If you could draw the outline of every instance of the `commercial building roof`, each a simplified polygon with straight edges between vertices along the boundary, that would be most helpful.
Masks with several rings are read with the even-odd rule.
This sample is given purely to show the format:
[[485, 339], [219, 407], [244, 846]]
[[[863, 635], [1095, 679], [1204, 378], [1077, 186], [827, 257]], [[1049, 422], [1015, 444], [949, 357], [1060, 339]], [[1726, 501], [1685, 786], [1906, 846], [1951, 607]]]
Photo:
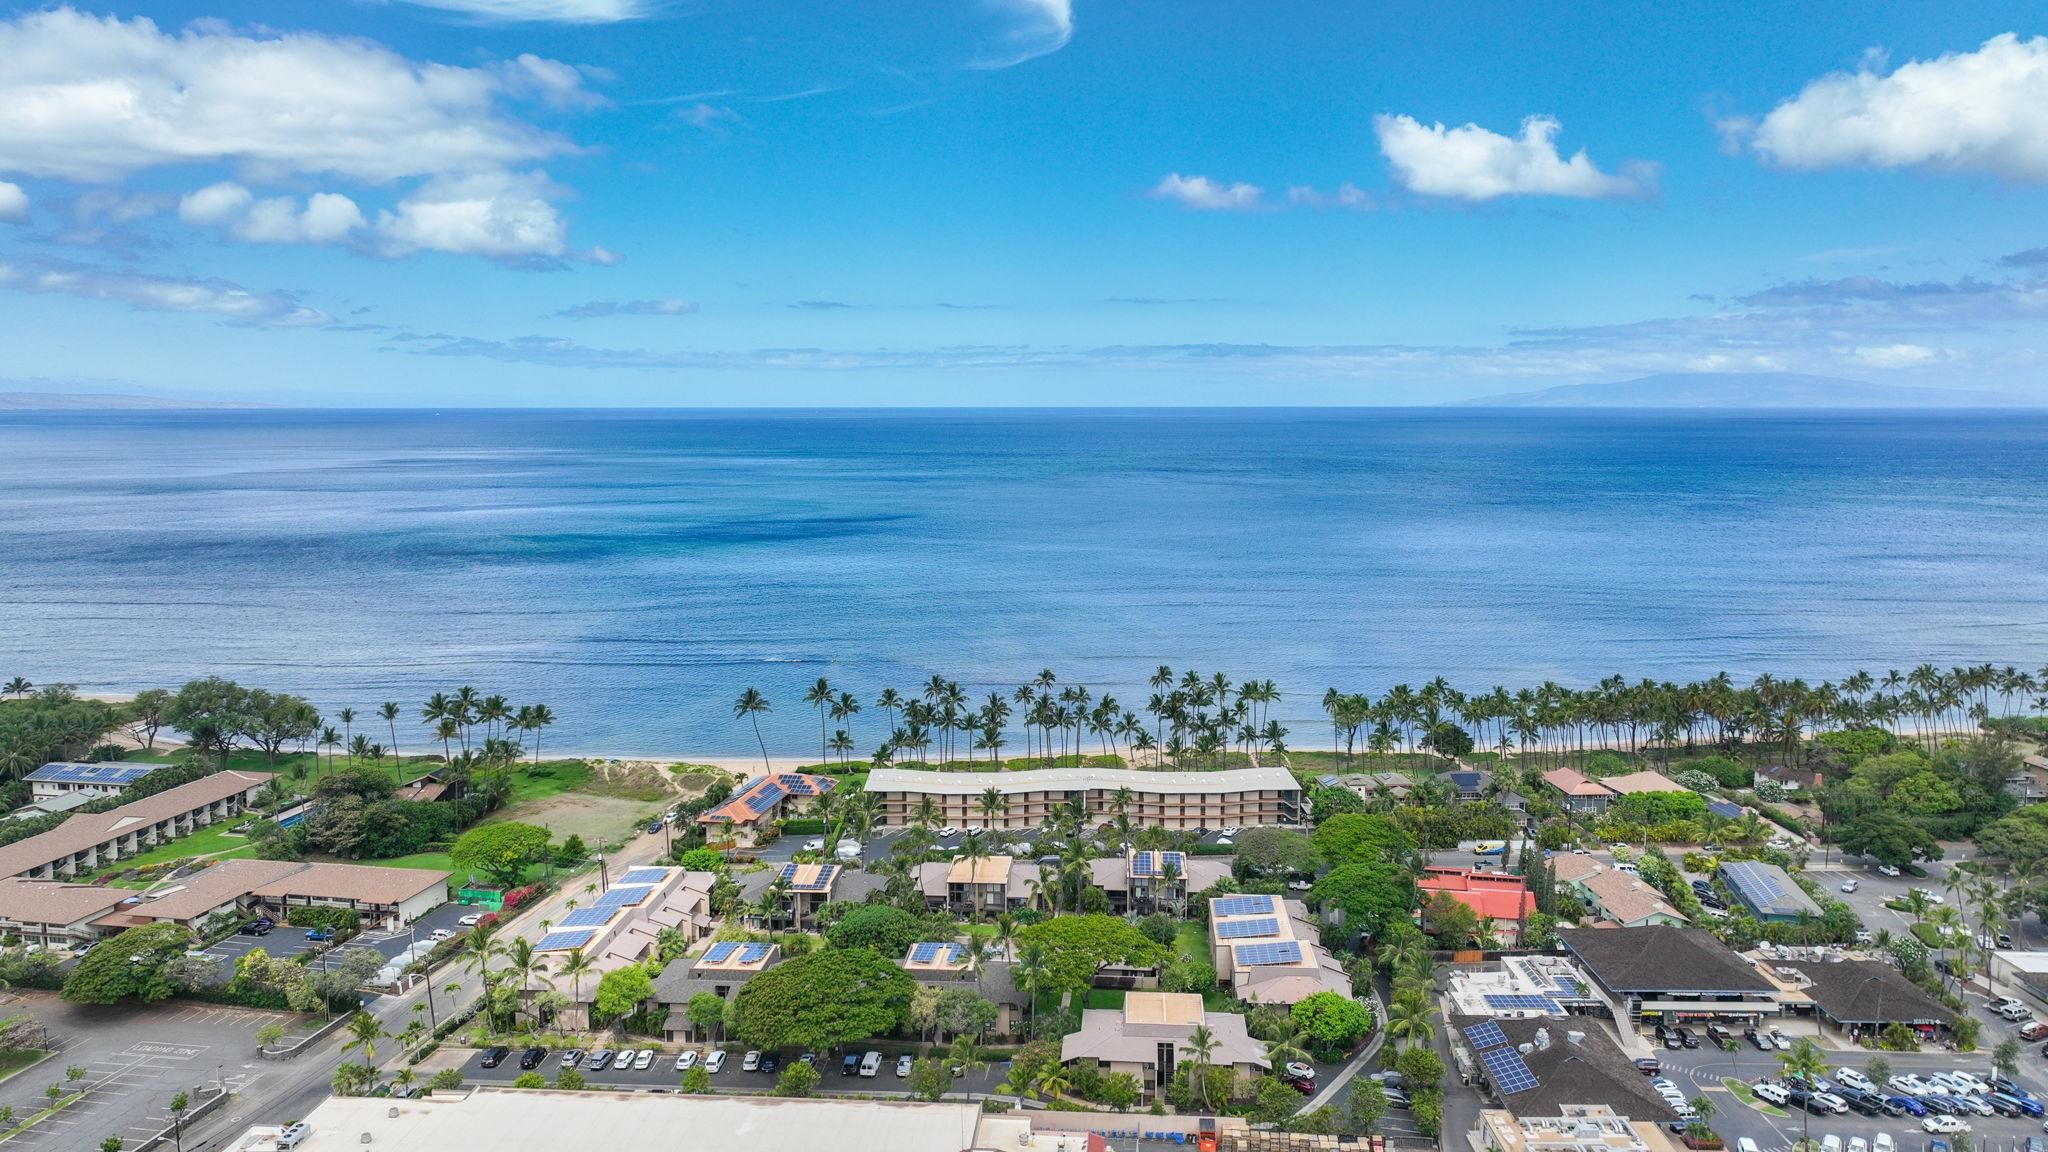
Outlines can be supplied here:
[[53, 829], [0, 848], [0, 876], [18, 876], [126, 834], [257, 788], [270, 779], [270, 774], [224, 771], [145, 797], [105, 812], [74, 815]]
[[1482, 1110], [1475, 1133], [1484, 1131], [1484, 1146], [1497, 1152], [1675, 1152], [1680, 1147], [1670, 1135], [1648, 1120], [1633, 1120], [1605, 1105], [1567, 1105], [1560, 1114], [1550, 1116], [1526, 1115], [1517, 1117], [1503, 1109]]
[[1719, 875], [1739, 901], [1764, 917], [1795, 918], [1802, 913], [1814, 916], [1822, 914], [1820, 908], [1783, 869], [1776, 865], [1757, 861], [1732, 861], [1720, 865]]
[[1929, 1025], [1944, 1024], [1954, 1014], [1889, 964], [1875, 961], [1844, 960], [1836, 962], [1803, 963], [1796, 966], [1809, 983], [1804, 992], [1822, 1014], [1840, 1025], [1880, 1026], [1894, 1022]]
[[0, 920], [26, 924], [68, 925], [92, 918], [117, 906], [135, 893], [124, 889], [46, 881], [9, 878], [0, 882]]
[[[1555, 1116], [1573, 1105], [1603, 1105], [1623, 1116], [1653, 1118], [1668, 1117], [1670, 1109], [1598, 1021], [1589, 1019], [1511, 1019], [1458, 1016], [1450, 1018], [1464, 1046], [1478, 1057], [1505, 1051], [1507, 1055], [1477, 1061], [1503, 1107], [1517, 1116]], [[1526, 1074], [1518, 1081], [1503, 1083], [1509, 1069]]]
[[151, 893], [141, 903], [118, 909], [98, 922], [104, 927], [117, 928], [155, 921], [189, 922], [246, 896], [281, 901], [290, 898], [395, 906], [447, 883], [448, 872], [362, 865], [238, 859], [218, 862]]
[[432, 870], [335, 863], [312, 863], [255, 889], [253, 894], [262, 897], [300, 896], [381, 905], [397, 905], [438, 887], [445, 887], [450, 873]]
[[1054, 768], [1009, 772], [947, 772], [889, 768], [872, 770], [865, 786], [869, 793], [904, 792], [978, 796], [991, 786], [1008, 795], [1047, 791], [1110, 790], [1129, 787], [1134, 793], [1219, 794], [1273, 790], [1299, 792], [1300, 784], [1287, 769], [1275, 766], [1207, 772], [1159, 771], [1106, 768]]
[[1775, 991], [1769, 982], [1751, 965], [1701, 929], [1660, 925], [1628, 928], [1561, 928], [1557, 933], [1560, 942], [1599, 984], [1616, 993], [1750, 993], [1766, 995]]
[[[837, 1152], [954, 1152], [977, 1147], [980, 1103], [923, 1103], [835, 1098], [813, 1099], [584, 1091], [483, 1089], [466, 1094], [409, 1099], [328, 1096], [303, 1119], [310, 1131], [296, 1152], [358, 1152], [364, 1144], [380, 1152], [445, 1152], [450, 1149], [477, 1148], [503, 1152], [559, 1152], [561, 1148], [664, 1149], [673, 1152], [815, 1152], [823, 1142]], [[260, 1152], [264, 1144], [237, 1142], [229, 1152]]]

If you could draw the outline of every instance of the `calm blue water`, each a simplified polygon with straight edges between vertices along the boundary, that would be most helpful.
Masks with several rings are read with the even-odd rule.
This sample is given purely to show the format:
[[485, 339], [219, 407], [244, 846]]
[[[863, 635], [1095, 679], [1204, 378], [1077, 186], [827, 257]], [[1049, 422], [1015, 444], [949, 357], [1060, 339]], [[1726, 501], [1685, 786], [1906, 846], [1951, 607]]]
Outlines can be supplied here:
[[[126, 690], [212, 672], [306, 693], [329, 712], [466, 684], [554, 707], [553, 747], [624, 752], [749, 752], [753, 738], [727, 711], [738, 688], [757, 684], [775, 701], [770, 750], [815, 752], [816, 721], [798, 700], [820, 674], [868, 699], [943, 671], [979, 696], [1047, 667], [1137, 705], [1154, 664], [1273, 678], [1287, 695], [1275, 714], [1313, 744], [1326, 686], [1373, 690], [1443, 674], [1462, 686], [1759, 672], [1834, 678], [1861, 666], [2048, 660], [2048, 417], [2013, 414], [1563, 414], [1377, 410], [1090, 413], [408, 413], [0, 414], [0, 674]], [[872, 711], [855, 719], [864, 751], [882, 734]]]

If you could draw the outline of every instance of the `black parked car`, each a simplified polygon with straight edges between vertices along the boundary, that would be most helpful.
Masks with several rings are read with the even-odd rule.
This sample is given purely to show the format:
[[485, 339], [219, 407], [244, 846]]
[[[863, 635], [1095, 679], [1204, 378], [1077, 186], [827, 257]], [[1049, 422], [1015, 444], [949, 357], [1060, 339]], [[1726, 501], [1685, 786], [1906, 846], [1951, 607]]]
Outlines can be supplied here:
[[1680, 1027], [1676, 1029], [1676, 1033], [1683, 1047], [1689, 1049], [1696, 1049], [1700, 1047], [1699, 1037], [1687, 1027]]
[[245, 925], [240, 930], [241, 934], [260, 937], [269, 934], [274, 926], [273, 922], [266, 918], [262, 918]]
[[495, 1046], [485, 1051], [479, 1066], [486, 1068], [495, 1068], [499, 1066], [510, 1052], [509, 1048], [505, 1046]]
[[780, 1069], [781, 1065], [778, 1057], [771, 1053], [764, 1053], [759, 1064], [759, 1071], [768, 1074], [776, 1074]]
[[1744, 1031], [1744, 1038], [1760, 1051], [1771, 1052], [1776, 1049], [1771, 1041], [1753, 1027]]
[[861, 1059], [860, 1053], [849, 1053], [842, 1059], [841, 1070], [841, 1076], [852, 1076], [857, 1073]]
[[1708, 1024], [1705, 1030], [1709, 1038], [1716, 1047], [1725, 1047], [1732, 1039], [1732, 1034], [1724, 1027], [1718, 1024]]
[[547, 1050], [538, 1046], [528, 1048], [522, 1053], [519, 1063], [521, 1070], [532, 1070], [538, 1067], [545, 1059], [547, 1055]]

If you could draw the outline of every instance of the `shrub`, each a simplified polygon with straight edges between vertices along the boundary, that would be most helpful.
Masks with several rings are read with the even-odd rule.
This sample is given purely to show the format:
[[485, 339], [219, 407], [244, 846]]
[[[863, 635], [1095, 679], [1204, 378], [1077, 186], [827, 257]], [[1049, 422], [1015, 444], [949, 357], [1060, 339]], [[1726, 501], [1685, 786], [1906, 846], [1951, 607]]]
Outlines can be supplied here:
[[557, 1089], [572, 1091], [581, 1090], [586, 1087], [585, 1077], [575, 1069], [561, 1069], [557, 1074], [555, 1085]]
[[512, 1082], [512, 1087], [524, 1089], [535, 1089], [547, 1087], [545, 1078], [538, 1072], [529, 1071], [521, 1074]]
[[430, 1088], [436, 1090], [455, 1090], [460, 1088], [463, 1082], [460, 1068], [445, 1068], [435, 1072], [429, 1082]]

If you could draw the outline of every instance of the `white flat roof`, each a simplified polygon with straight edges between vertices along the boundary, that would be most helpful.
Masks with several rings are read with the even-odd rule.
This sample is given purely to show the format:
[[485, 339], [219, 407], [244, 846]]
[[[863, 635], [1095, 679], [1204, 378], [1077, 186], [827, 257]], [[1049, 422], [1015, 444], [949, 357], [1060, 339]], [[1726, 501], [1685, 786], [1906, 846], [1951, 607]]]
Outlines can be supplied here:
[[828, 1133], [832, 1152], [956, 1152], [975, 1147], [980, 1104], [704, 1096], [620, 1092], [481, 1089], [464, 1096], [440, 1095], [414, 1100], [362, 1097], [329, 1097], [304, 1118], [311, 1130], [297, 1152], [358, 1152], [366, 1144], [376, 1152], [436, 1152], [472, 1148], [503, 1152], [562, 1152], [563, 1148], [661, 1149], [665, 1152], [816, 1152]]
[[1105, 768], [1054, 768], [1009, 772], [947, 772], [889, 768], [873, 769], [864, 788], [869, 793], [908, 792], [977, 796], [992, 786], [1007, 794], [1044, 791], [1130, 788], [1135, 793], [1189, 793], [1212, 794], [1274, 790], [1298, 791], [1301, 785], [1289, 771], [1276, 765], [1264, 767], [1206, 772], [1176, 772]]

